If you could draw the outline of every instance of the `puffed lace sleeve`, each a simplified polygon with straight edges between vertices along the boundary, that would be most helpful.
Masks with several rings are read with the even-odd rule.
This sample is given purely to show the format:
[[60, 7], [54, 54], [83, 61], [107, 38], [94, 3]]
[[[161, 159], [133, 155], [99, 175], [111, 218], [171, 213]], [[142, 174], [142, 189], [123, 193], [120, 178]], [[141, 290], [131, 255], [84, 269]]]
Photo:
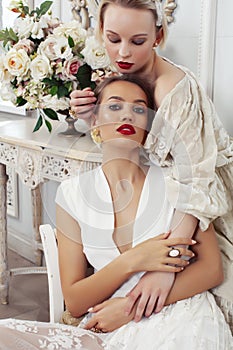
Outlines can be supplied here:
[[216, 133], [216, 112], [212, 103], [202, 88], [191, 74], [186, 73], [186, 75], [166, 97], [157, 112], [154, 119], [150, 134], [148, 135], [145, 146], [151, 161], [166, 168], [166, 182], [168, 197], [174, 207], [183, 212], [194, 215], [200, 220], [200, 226], [202, 230], [206, 230], [210, 222], [227, 212], [229, 200], [224, 181], [216, 171], [216, 167], [218, 154], [217, 137], [219, 137], [219, 129]]

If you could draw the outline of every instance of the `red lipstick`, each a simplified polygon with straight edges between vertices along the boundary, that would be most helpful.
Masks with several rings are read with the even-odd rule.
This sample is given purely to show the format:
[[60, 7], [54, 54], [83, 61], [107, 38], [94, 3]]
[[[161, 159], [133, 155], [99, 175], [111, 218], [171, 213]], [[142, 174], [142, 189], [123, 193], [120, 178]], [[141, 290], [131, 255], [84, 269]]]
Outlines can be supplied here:
[[123, 62], [117, 62], [117, 64], [119, 67], [120, 68], [125, 70], [129, 70], [133, 65], [133, 63]]
[[136, 132], [133, 126], [129, 124], [124, 124], [120, 126], [117, 130], [117, 132], [118, 132], [124, 135], [132, 135], [136, 133]]

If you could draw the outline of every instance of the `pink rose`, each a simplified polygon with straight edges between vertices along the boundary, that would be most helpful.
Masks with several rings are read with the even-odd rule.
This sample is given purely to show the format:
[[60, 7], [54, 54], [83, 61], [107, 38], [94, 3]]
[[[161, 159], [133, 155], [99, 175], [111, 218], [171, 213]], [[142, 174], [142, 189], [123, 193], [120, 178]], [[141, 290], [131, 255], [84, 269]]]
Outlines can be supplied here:
[[33, 51], [35, 47], [35, 45], [31, 40], [27, 39], [23, 39], [19, 40], [14, 46], [14, 49], [18, 50], [21, 49], [25, 50], [28, 53], [26, 54], [31, 54]]
[[64, 79], [69, 78], [67, 79], [74, 80], [76, 79], [75, 76], [77, 73], [79, 68], [82, 64], [82, 63], [77, 57], [73, 57], [72, 59], [65, 62], [63, 72]]

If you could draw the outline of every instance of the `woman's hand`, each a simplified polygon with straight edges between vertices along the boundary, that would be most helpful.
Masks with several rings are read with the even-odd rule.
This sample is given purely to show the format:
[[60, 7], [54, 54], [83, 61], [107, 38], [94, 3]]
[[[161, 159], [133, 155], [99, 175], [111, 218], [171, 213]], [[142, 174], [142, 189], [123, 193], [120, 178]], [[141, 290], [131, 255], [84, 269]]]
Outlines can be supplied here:
[[94, 313], [90, 321], [85, 325], [85, 329], [92, 330], [90, 329], [95, 328], [103, 332], [110, 332], [115, 330], [126, 324], [132, 320], [134, 316], [134, 312], [133, 311], [126, 316], [124, 309], [125, 310], [127, 302], [127, 297], [119, 297], [115, 298], [109, 299], [102, 303], [95, 306], [90, 311]]
[[157, 313], [161, 311], [165, 303], [167, 296], [169, 293], [174, 282], [175, 277], [175, 273], [151, 272], [146, 272], [142, 277], [138, 283], [127, 295], [128, 298], [125, 311], [128, 316], [137, 303], [136, 310], [134, 319], [136, 323], [141, 320], [142, 316], [150, 317], [153, 312]]
[[[178, 237], [174, 238], [167, 238], [170, 233], [166, 233], [147, 240], [139, 244], [123, 254], [126, 254], [125, 258], [130, 259], [130, 262], [132, 262], [132, 268], [134, 272], [145, 271], [175, 272], [180, 272], [190, 263], [186, 260], [182, 259], [182, 256], [186, 256], [192, 258], [194, 255], [192, 251], [185, 247], [190, 245], [193, 245], [197, 242], [189, 238]], [[169, 254], [170, 250], [177, 245], [184, 245], [184, 247], [179, 247], [180, 255], [177, 257], [170, 257]]]
[[90, 118], [92, 113], [95, 106], [96, 98], [93, 91], [89, 87], [82, 90], [74, 90], [70, 95], [71, 99], [70, 102], [71, 110], [75, 113], [74, 117], [81, 119], [88, 119]]

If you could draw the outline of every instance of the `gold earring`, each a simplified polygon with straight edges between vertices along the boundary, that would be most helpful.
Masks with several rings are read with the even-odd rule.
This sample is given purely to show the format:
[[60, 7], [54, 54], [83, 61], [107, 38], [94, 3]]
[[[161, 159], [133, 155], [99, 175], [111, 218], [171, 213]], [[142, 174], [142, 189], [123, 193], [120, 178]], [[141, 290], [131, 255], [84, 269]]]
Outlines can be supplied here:
[[96, 127], [97, 128], [93, 128], [90, 133], [91, 136], [93, 141], [97, 144], [101, 144], [102, 142], [101, 134], [100, 133], [100, 129]]

